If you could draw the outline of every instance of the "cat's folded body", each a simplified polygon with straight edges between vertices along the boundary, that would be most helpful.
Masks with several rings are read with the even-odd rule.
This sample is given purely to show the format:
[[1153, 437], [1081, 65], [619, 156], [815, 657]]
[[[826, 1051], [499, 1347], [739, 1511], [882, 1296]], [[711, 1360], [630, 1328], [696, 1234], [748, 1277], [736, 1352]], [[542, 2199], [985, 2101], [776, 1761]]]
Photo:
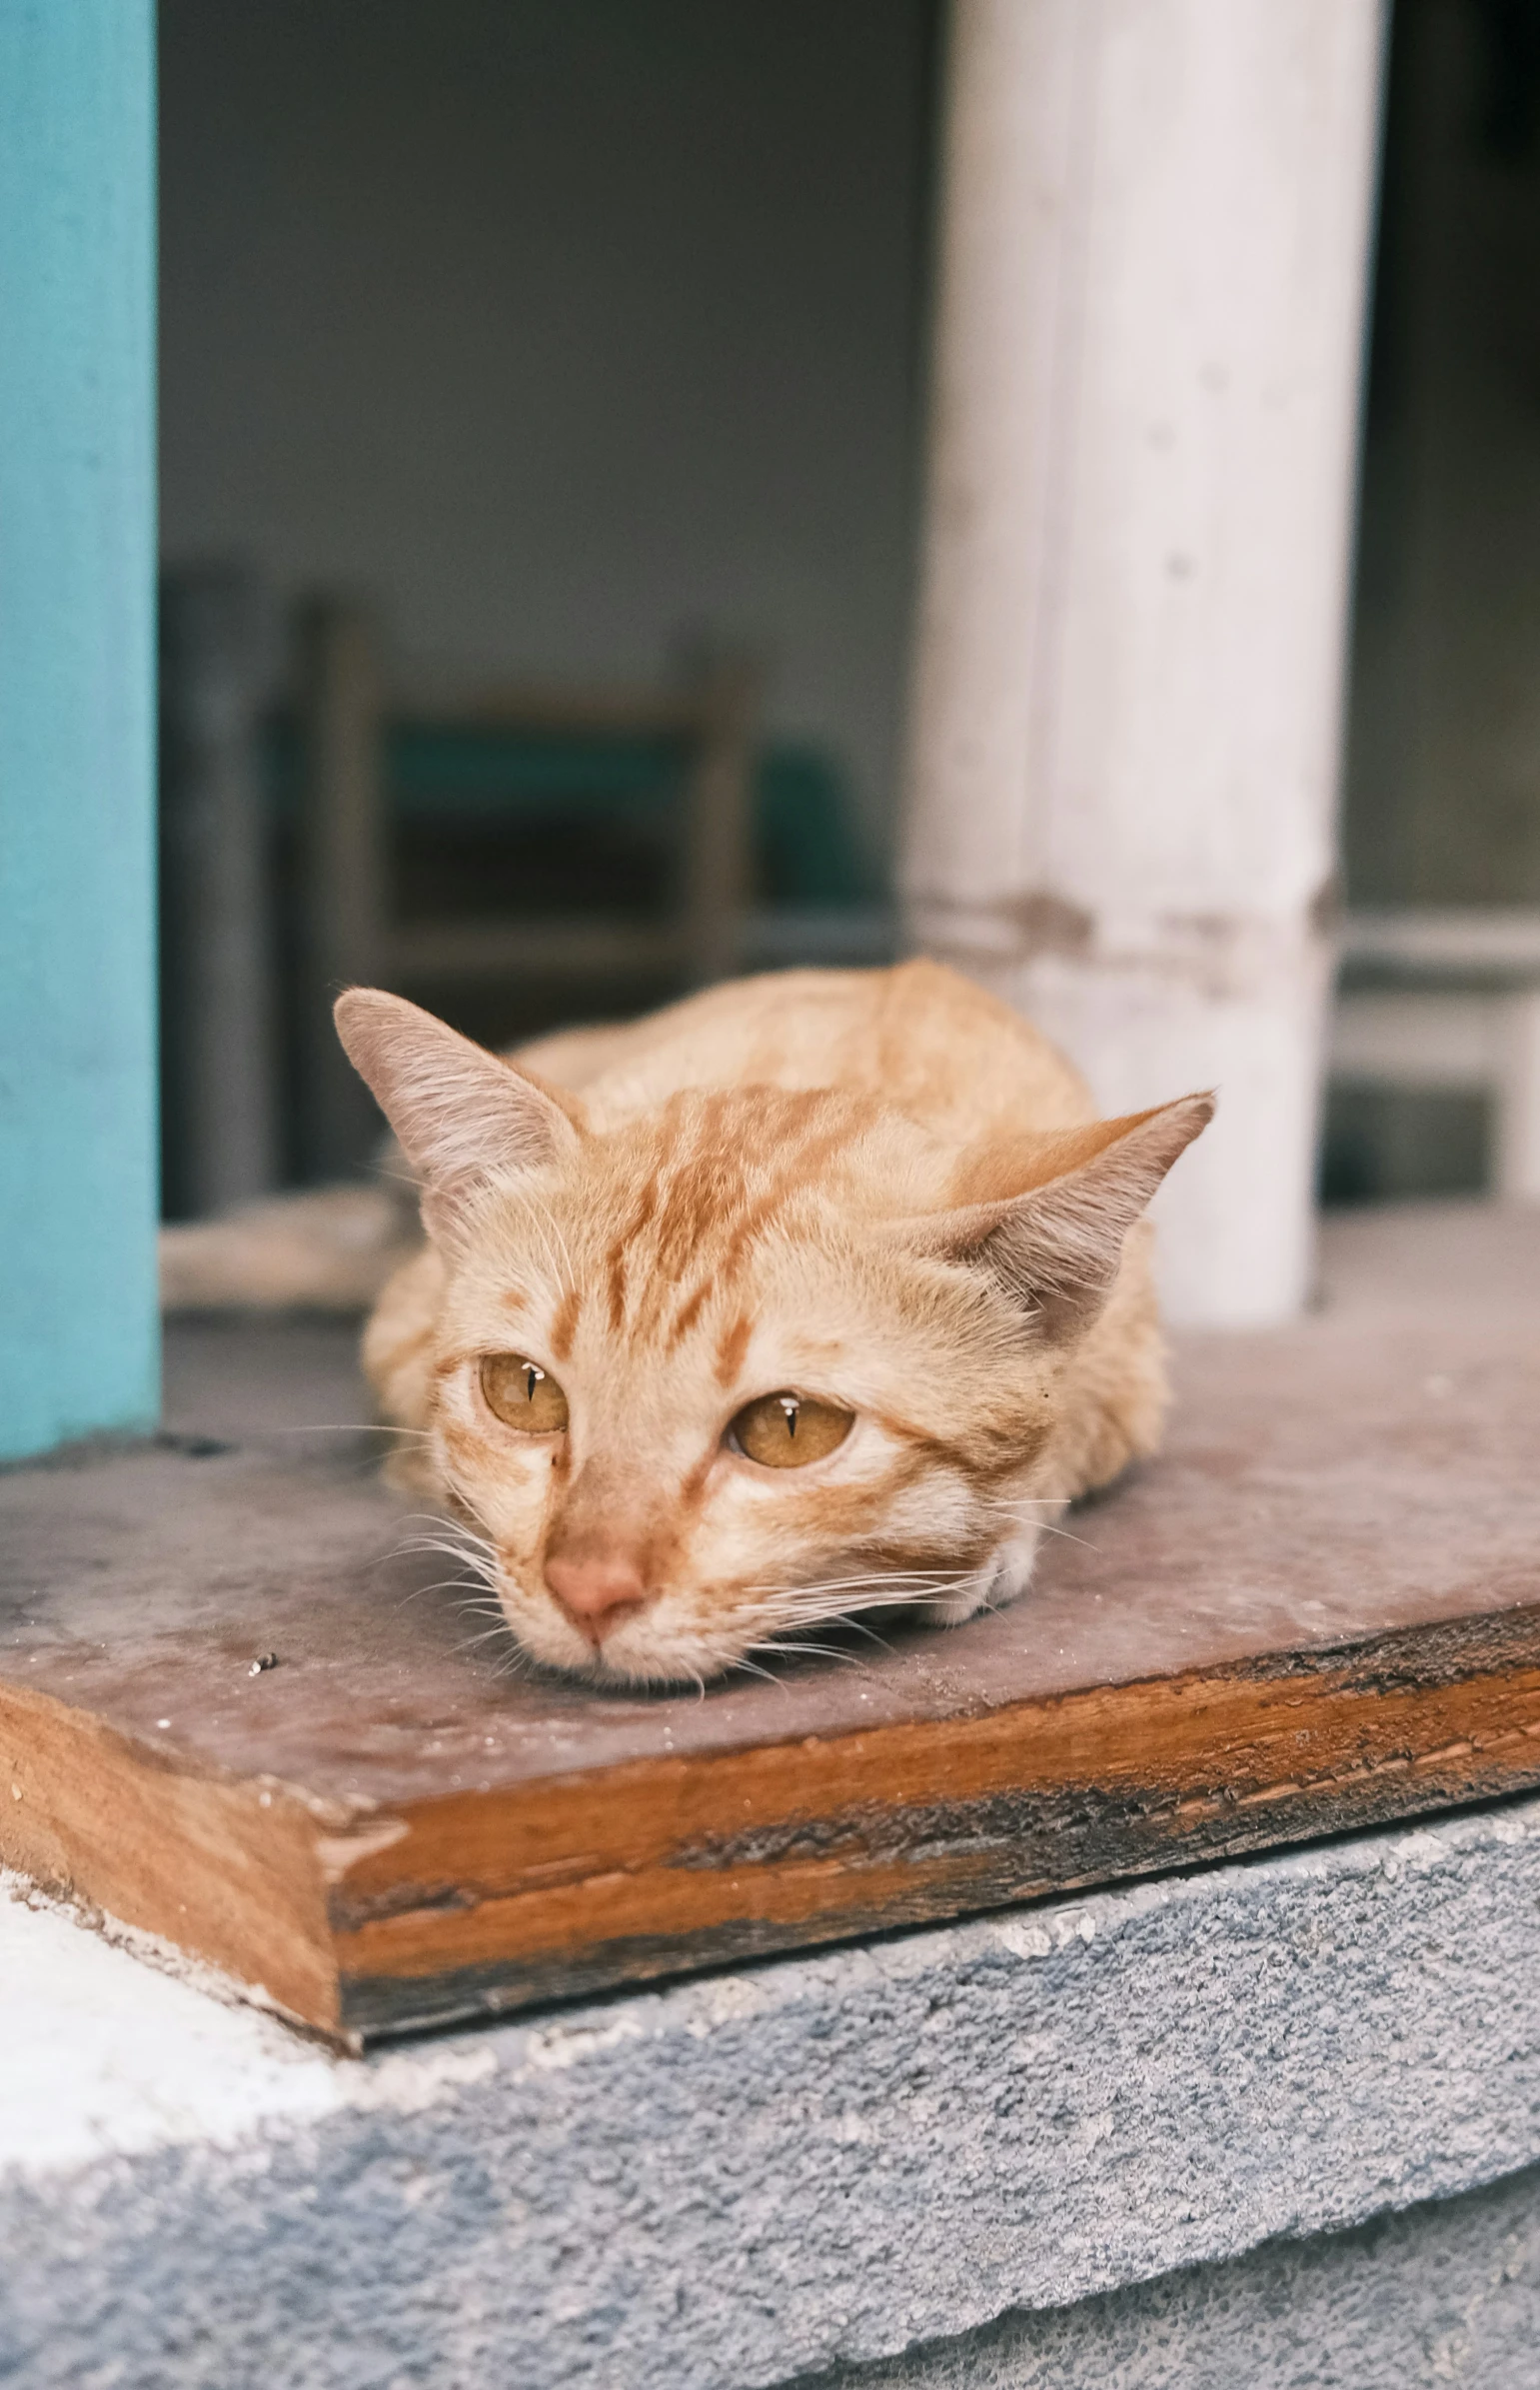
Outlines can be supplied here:
[[386, 1285], [365, 1333], [365, 1361], [387, 1419], [406, 1430], [413, 1477], [458, 1517], [518, 1641], [545, 1663], [615, 1680], [705, 1678], [831, 1617], [897, 1605], [950, 1624], [1025, 1587], [1043, 1524], [1157, 1442], [1166, 1391], [1142, 1206], [1213, 1107], [1200, 1095], [1115, 1123], [1098, 1122], [1075, 1075], [1029, 1025], [949, 970], [919, 961], [888, 972], [788, 974], [723, 986], [632, 1026], [557, 1036], [502, 1062], [395, 997], [355, 990], [338, 1003], [339, 1029], [421, 1180], [427, 1240]]

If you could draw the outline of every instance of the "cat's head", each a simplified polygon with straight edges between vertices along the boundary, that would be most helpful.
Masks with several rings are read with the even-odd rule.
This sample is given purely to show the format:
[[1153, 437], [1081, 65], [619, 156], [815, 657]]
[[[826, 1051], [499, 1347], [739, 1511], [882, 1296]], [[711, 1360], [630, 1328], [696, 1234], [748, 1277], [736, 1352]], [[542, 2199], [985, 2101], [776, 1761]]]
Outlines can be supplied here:
[[338, 1003], [339, 1031], [420, 1176], [438, 1285], [424, 1360], [431, 1473], [483, 1540], [490, 1574], [515, 1637], [544, 1663], [613, 1680], [690, 1681], [748, 1662], [768, 1643], [837, 1615], [899, 1602], [958, 1616], [1031, 1544], [1042, 1507], [1062, 1490], [1061, 1434], [1075, 1356], [1114, 1288], [1126, 1234], [1170, 1164], [1210, 1116], [1211, 1099], [1193, 1096], [1149, 1114], [959, 1156], [907, 1119], [855, 1094], [758, 1086], [684, 1093], [617, 1126], [592, 1125], [580, 1100], [537, 1082], [396, 997], [355, 989]]

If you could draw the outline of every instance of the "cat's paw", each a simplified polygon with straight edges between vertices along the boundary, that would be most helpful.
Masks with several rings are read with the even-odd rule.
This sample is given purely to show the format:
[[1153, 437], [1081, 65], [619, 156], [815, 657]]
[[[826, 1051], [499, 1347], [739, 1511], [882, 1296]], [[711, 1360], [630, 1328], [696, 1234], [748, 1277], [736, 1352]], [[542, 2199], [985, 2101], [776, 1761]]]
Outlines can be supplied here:
[[927, 1604], [923, 1613], [926, 1622], [947, 1627], [959, 1625], [990, 1603], [991, 1598], [988, 1581], [979, 1581], [970, 1591]]
[[1030, 1584], [1041, 1530], [1034, 1524], [1015, 1533], [969, 1581], [953, 1595], [927, 1604], [925, 1614], [931, 1622], [946, 1626], [960, 1625], [983, 1609], [997, 1609], [1016, 1598]]

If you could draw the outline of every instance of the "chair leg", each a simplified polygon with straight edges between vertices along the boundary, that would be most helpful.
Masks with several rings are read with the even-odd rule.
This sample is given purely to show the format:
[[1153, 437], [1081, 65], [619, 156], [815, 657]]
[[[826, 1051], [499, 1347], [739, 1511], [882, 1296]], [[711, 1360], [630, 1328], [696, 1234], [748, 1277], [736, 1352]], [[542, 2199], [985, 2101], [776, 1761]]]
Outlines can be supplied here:
[[1540, 989], [1528, 989], [1515, 994], [1504, 1003], [1497, 1091], [1497, 1191], [1505, 1200], [1540, 1204]]
[[760, 675], [747, 659], [724, 659], [713, 666], [702, 690], [703, 734], [694, 759], [689, 790], [685, 883], [686, 934], [691, 980], [699, 986], [731, 976], [740, 968], [744, 923], [752, 882], [753, 769]]
[[362, 1165], [381, 1133], [380, 1115], [337, 1044], [331, 1006], [344, 986], [377, 983], [386, 967], [387, 873], [381, 686], [373, 627], [364, 611], [343, 601], [319, 600], [307, 607], [301, 620], [303, 789], [300, 847], [301, 1039], [301, 1111], [305, 1175], [314, 1180], [347, 1174]]
[[202, 1216], [268, 1193], [278, 1177], [273, 911], [259, 737], [268, 676], [261, 589], [243, 568], [218, 565], [172, 573], [163, 580], [161, 602], [161, 794], [163, 1197], [168, 1216]]

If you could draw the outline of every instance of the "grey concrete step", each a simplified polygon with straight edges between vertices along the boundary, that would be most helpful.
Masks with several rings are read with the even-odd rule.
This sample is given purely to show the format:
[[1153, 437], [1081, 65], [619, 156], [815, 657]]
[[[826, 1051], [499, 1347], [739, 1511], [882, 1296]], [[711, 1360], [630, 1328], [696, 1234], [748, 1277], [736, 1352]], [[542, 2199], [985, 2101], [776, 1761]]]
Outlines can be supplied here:
[[[0, 2375], [33, 2389], [230, 2390], [509, 2383], [519, 2390], [745, 2390], [929, 2349], [1022, 2310], [1029, 2316], [1430, 2201], [1454, 2199], [1540, 2159], [1540, 1806], [1533, 1801], [759, 1968], [525, 2022], [445, 2035], [360, 2061], [342, 2060], [41, 1908], [0, 1904]], [[1060, 2386], [1186, 2379], [1149, 2369], [1112, 2376], [1079, 2325], [1048, 2378]], [[1355, 2381], [1326, 2369], [1281, 2381]], [[1504, 2225], [1481, 2262], [1501, 2267]]]

